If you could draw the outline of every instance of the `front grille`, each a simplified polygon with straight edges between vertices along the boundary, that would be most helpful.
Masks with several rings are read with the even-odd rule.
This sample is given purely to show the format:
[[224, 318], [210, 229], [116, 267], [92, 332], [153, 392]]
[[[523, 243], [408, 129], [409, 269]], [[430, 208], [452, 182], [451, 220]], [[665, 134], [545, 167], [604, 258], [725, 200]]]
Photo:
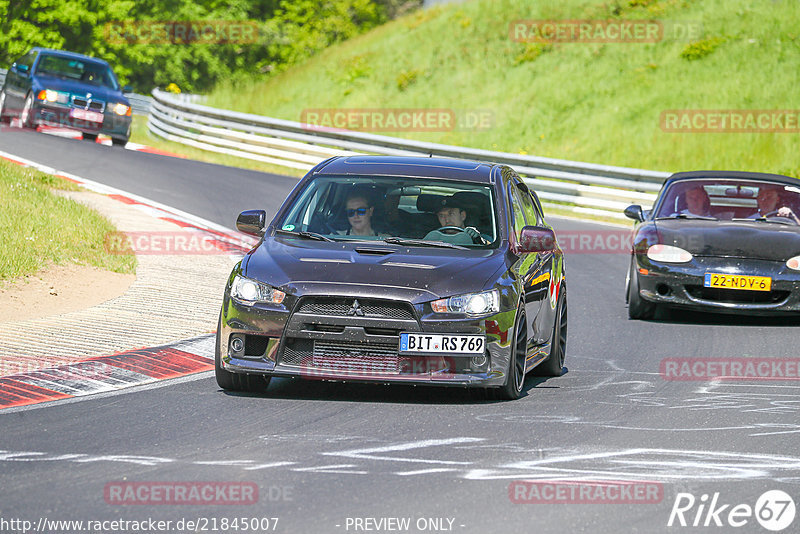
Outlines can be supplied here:
[[[299, 307], [298, 313], [314, 315], [345, 316], [359, 316], [379, 318], [414, 320], [414, 315], [408, 303], [403, 303], [383, 300], [336, 297], [319, 297], [304, 300]], [[357, 300], [359, 308], [363, 315], [356, 313], [354, 304]]]
[[282, 364], [335, 372], [335, 371], [368, 374], [398, 374], [400, 360], [397, 350], [397, 345], [392, 343], [362, 343], [300, 339], [288, 340], [283, 353]]
[[78, 97], [74, 97], [72, 101], [73, 107], [82, 109], [87, 110], [99, 112], [103, 112], [106, 104], [102, 101], [94, 100], [88, 100], [84, 98]]
[[724, 303], [749, 304], [774, 304], [784, 301], [789, 295], [789, 291], [751, 291], [711, 288], [695, 285], [687, 285], [685, 287], [688, 294], [695, 298], [705, 300]]

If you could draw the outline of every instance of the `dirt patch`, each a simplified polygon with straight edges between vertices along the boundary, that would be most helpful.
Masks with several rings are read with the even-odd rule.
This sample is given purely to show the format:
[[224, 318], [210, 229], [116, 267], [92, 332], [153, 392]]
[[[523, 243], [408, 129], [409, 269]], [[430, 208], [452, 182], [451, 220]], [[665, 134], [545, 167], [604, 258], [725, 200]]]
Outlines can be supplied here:
[[47, 317], [88, 308], [120, 296], [126, 291], [136, 278], [134, 274], [121, 274], [103, 270], [90, 266], [72, 265], [54, 265], [44, 271], [16, 280], [11, 283], [0, 283], [0, 323]]

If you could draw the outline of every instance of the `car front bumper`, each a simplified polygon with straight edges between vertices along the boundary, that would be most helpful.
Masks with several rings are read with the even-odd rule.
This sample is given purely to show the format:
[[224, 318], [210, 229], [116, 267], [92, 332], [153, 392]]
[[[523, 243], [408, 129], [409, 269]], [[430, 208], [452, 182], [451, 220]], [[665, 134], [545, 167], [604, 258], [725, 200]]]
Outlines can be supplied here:
[[[670, 264], [651, 261], [645, 255], [637, 255], [637, 268], [646, 270], [648, 274], [638, 273], [640, 296], [647, 301], [676, 307], [700, 309], [721, 312], [744, 312], [756, 315], [766, 315], [783, 312], [800, 312], [800, 272], [792, 271], [782, 262], [739, 258], [695, 257], [689, 262], [682, 264]], [[705, 273], [756, 276], [766, 276], [772, 279], [770, 291], [754, 291], [708, 288], [704, 287]]]
[[[505, 384], [512, 349], [514, 317], [516, 309], [477, 319], [425, 315], [425, 305], [413, 305], [409, 302], [372, 299], [367, 295], [355, 297], [362, 302], [385, 305], [386, 314], [381, 315], [349, 316], [344, 307], [354, 300], [353, 296], [308, 295], [287, 305], [259, 304], [252, 306], [237, 303], [226, 291], [218, 340], [221, 367], [228, 372], [293, 377], [316, 380], [492, 387]], [[476, 334], [486, 336], [485, 364], [478, 365], [470, 354], [409, 354], [399, 352], [399, 332], [414, 332], [460, 334]], [[314, 306], [314, 302], [332, 303], [337, 299], [342, 300], [339, 306]], [[243, 341], [243, 349], [238, 351], [231, 345], [235, 337]]]
[[109, 111], [103, 113], [104, 118], [102, 123], [72, 118], [70, 114], [71, 107], [63, 105], [55, 105], [38, 103], [33, 106], [32, 120], [38, 125], [68, 128], [91, 134], [103, 134], [114, 138], [125, 139], [130, 138], [130, 133], [132, 118], [127, 116], [121, 116]]

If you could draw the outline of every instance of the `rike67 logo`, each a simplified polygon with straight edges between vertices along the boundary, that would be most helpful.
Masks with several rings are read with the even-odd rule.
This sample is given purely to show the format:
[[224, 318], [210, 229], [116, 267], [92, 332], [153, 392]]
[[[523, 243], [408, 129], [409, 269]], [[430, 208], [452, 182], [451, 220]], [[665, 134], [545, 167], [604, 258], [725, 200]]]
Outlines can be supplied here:
[[747, 503], [733, 504], [724, 501], [716, 491], [713, 495], [703, 494], [698, 498], [690, 493], [677, 493], [668, 521], [666, 526], [719, 527], [738, 528], [752, 523], [753, 518], [765, 529], [775, 532], [784, 530], [794, 522], [796, 507], [792, 497], [782, 490], [769, 490], [758, 497], [754, 507]]

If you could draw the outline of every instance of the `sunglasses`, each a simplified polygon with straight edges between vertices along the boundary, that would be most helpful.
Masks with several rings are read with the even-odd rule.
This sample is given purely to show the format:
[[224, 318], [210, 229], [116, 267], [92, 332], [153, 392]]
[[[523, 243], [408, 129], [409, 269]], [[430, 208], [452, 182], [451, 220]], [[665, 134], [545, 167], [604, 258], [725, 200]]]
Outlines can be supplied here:
[[356, 214], [360, 216], [365, 216], [369, 208], [365, 207], [361, 207], [363, 208], [351, 209], [347, 209], [345, 210], [347, 217], [352, 217], [356, 215]]

